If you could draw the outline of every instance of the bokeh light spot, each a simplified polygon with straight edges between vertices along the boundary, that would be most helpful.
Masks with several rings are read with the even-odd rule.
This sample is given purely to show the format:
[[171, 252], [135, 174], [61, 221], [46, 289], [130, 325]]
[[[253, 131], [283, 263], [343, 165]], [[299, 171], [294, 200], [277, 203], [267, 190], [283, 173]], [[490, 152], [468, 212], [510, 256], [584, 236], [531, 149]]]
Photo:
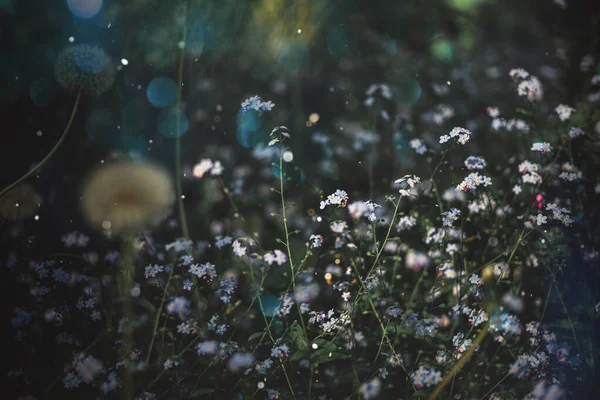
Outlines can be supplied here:
[[88, 19], [92, 18], [98, 14], [101, 9], [103, 5], [103, 0], [66, 0], [67, 5], [72, 14], [76, 16], [81, 18]]
[[261, 297], [261, 311], [265, 316], [270, 317], [276, 316], [281, 303], [278, 297], [271, 295], [265, 295]]
[[290, 72], [296, 72], [309, 63], [309, 51], [307, 45], [301, 42], [288, 42], [279, 47], [277, 54], [277, 61], [281, 66], [285, 68]]
[[441, 39], [437, 39], [431, 44], [430, 49], [431, 56], [436, 60], [442, 62], [452, 62], [453, 56], [453, 51], [451, 45], [448, 41]]
[[37, 80], [33, 82], [30, 88], [30, 96], [33, 103], [37, 106], [41, 107], [45, 107], [51, 104], [55, 98], [57, 90], [56, 83], [52, 80], [43, 78]]
[[158, 119], [158, 130], [161, 135], [170, 138], [174, 138], [182, 136], [188, 128], [188, 119], [184, 112], [176, 108], [169, 108], [160, 112]]
[[357, 39], [349, 31], [340, 26], [336, 26], [329, 30], [326, 37], [326, 46], [330, 54], [334, 57], [339, 59], [353, 57], [360, 55]]
[[421, 97], [422, 90], [420, 85], [415, 79], [408, 77], [401, 79], [398, 83], [394, 85], [395, 96], [399, 102], [405, 105], [412, 105], [416, 104]]
[[122, 112], [123, 124], [122, 128], [125, 134], [137, 134], [141, 132], [146, 125], [147, 119], [145, 118], [140, 118], [140, 116], [147, 115], [153, 110], [148, 104], [143, 97], [137, 97], [127, 102], [124, 107]]
[[261, 128], [262, 127], [262, 123], [258, 114], [255, 110], [244, 111], [240, 110], [237, 116], [237, 126], [236, 139], [240, 145], [246, 148], [253, 148], [259, 143], [264, 141], [264, 133]]
[[152, 105], [159, 108], [164, 108], [172, 106], [177, 101], [177, 86], [173, 80], [167, 77], [160, 76], [153, 79], [148, 86], [147, 91], [147, 98]]
[[118, 117], [109, 111], [102, 109], [98, 110], [92, 111], [86, 122], [85, 128], [86, 134], [90, 139], [106, 148], [113, 148], [117, 142], [120, 134], [116, 121], [118, 121]]
[[187, 30], [186, 47], [186, 51], [195, 55], [200, 55], [210, 50], [214, 46], [215, 37], [213, 29], [205, 21], [197, 20], [190, 23]]

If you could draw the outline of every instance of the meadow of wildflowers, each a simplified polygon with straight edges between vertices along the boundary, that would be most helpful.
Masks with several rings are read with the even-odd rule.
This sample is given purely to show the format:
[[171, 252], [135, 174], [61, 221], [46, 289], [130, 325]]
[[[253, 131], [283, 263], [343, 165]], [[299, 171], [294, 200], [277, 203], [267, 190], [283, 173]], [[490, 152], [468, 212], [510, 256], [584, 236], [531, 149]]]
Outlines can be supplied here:
[[[42, 40], [40, 68], [13, 69], [2, 107], [37, 107], [47, 111], [26, 126], [38, 138], [52, 137], [22, 171], [11, 167], [0, 191], [1, 265], [9, 288], [8, 398], [22, 399], [418, 399], [545, 400], [597, 398], [600, 355], [600, 207], [600, 13], [579, 15], [586, 8], [570, 0], [538, 1], [550, 24], [564, 17], [583, 25], [553, 31], [532, 16], [537, 7], [525, 6], [521, 16], [517, 0], [504, 3], [480, 0], [375, 5], [371, 16], [357, 3], [342, 12], [342, 5], [323, 0], [235, 2], [133, 0], [129, 3], [105, 0], [66, 0], [46, 7], [36, 0], [31, 7], [48, 8], [48, 24], [61, 32]], [[15, 27], [15, 39], [43, 31], [21, 5], [8, 1], [0, 9], [10, 17], [28, 16], [33, 22]], [[423, 29], [411, 35], [398, 21]], [[51, 74], [39, 72], [48, 60]], [[434, 28], [421, 28], [425, 17]]]

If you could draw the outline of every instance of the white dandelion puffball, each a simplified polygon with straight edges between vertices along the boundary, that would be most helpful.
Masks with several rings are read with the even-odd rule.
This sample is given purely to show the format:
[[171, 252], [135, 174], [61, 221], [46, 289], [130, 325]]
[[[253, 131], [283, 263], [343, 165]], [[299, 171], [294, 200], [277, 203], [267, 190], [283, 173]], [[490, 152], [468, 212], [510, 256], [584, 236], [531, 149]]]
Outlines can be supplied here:
[[136, 163], [128, 161], [117, 161], [103, 165], [90, 173], [83, 185], [81, 205], [81, 211], [88, 224], [111, 235], [118, 235], [122, 233], [135, 233], [154, 226], [167, 217], [175, 198], [172, 182], [167, 172], [156, 165], [145, 163]]

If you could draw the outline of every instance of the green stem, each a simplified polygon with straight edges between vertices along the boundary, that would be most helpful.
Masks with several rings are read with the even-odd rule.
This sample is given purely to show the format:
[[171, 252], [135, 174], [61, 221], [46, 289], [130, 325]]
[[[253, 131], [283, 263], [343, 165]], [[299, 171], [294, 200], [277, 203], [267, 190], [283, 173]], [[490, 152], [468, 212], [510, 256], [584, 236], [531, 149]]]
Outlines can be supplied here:
[[130, 363], [131, 354], [134, 348], [134, 341], [133, 328], [132, 324], [134, 315], [133, 308], [133, 300], [131, 292], [133, 284], [133, 279], [135, 270], [133, 260], [135, 248], [134, 247], [134, 236], [124, 236], [121, 243], [122, 247], [121, 270], [122, 268], [121, 283], [121, 295], [124, 301], [124, 306], [123, 304], [125, 322], [124, 325], [124, 354], [125, 366], [123, 369], [123, 400], [133, 400], [133, 383], [130, 376], [132, 369]]
[[[181, 146], [180, 123], [180, 119], [176, 117], [176, 124], [175, 153], [176, 185], [179, 216], [183, 238], [188, 238], [189, 234], [186, 217], [185, 209], [183, 203], [182, 193], [181, 158]], [[184, 18], [182, 40], [183, 45], [181, 48], [178, 70], [178, 81], [177, 96], [176, 109], [180, 109], [182, 101], [182, 94], [181, 92], [183, 76], [183, 65], [185, 50], [185, 44], [187, 36], [187, 5], [184, 14]]]
[[157, 331], [161, 313], [163, 309], [166, 300], [168, 289], [174, 273], [175, 269], [175, 263], [173, 263], [165, 287], [159, 308], [157, 309], [153, 327], [153, 330], [149, 347], [146, 358], [146, 362], [149, 362], [151, 355], [155, 338]]

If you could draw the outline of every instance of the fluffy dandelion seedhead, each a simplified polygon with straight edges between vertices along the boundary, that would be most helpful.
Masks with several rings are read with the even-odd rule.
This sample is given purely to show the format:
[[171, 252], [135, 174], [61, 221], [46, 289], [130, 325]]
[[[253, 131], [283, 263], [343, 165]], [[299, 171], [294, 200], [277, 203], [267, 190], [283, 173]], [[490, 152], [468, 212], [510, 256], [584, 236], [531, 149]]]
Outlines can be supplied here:
[[81, 206], [82, 213], [87, 222], [93, 227], [102, 230], [109, 235], [118, 235], [124, 233], [135, 233], [155, 225], [164, 219], [168, 214], [175, 199], [172, 182], [167, 172], [161, 168], [151, 164], [140, 164], [127, 161], [116, 161], [110, 164], [104, 164], [89, 175], [83, 186]]
[[42, 198], [32, 185], [25, 183], [20, 185], [19, 185], [9, 191], [0, 198], [0, 215], [9, 220], [22, 220], [32, 216], [42, 202]]
[[101, 48], [96, 46], [85, 44], [81, 44], [68, 47], [58, 56], [55, 66], [55, 77], [60, 86], [70, 91], [76, 92], [80, 91], [97, 96], [106, 93], [112, 86], [115, 80], [115, 69], [112, 63], [111, 57]]

